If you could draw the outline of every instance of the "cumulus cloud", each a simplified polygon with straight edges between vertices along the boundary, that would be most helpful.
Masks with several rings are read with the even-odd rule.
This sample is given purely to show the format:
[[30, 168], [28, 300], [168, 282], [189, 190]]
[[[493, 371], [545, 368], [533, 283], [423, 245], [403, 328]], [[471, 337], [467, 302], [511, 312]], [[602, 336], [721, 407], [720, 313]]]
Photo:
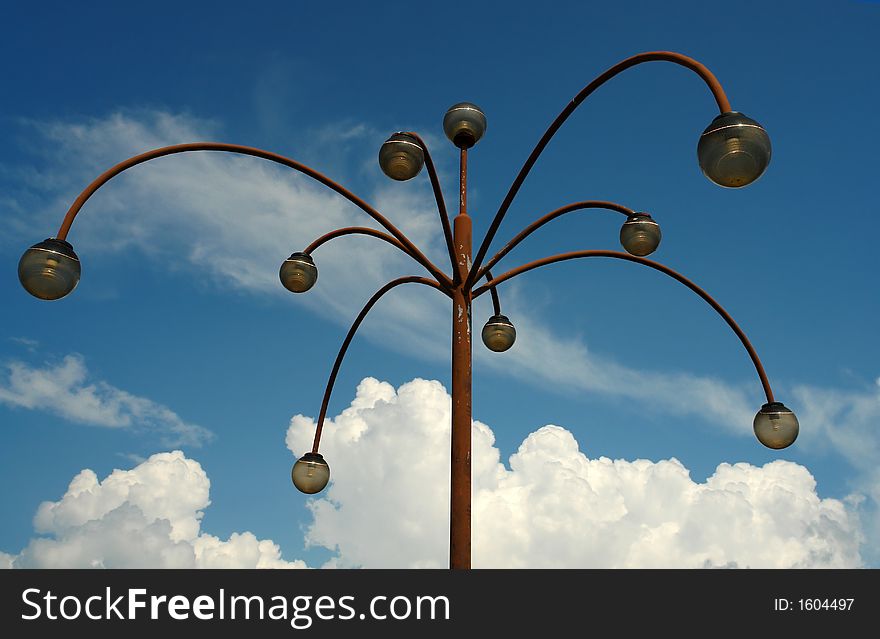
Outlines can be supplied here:
[[59, 501], [41, 503], [34, 519], [35, 531], [45, 536], [34, 538], [18, 555], [0, 554], [0, 566], [24, 568], [306, 568], [303, 561], [288, 562], [282, 559], [280, 548], [270, 540], [260, 540], [252, 532], [234, 533], [225, 541], [201, 531], [201, 521], [209, 500], [210, 480], [198, 462], [188, 458], [179, 450], [154, 455], [131, 470], [115, 470], [101, 482], [91, 469], [85, 469], [72, 479], [66, 492]]
[[[344, 199], [305, 177], [261, 160], [199, 152], [146, 163], [113, 180], [86, 204], [71, 236], [84, 262], [111, 251], [135, 250], [154, 258], [158, 267], [191, 270], [196, 280], [259, 295], [285, 295], [277, 281], [277, 266], [283, 258], [325, 232], [343, 226], [376, 226], [365, 214]], [[677, 415], [697, 414], [699, 423], [747, 436], [757, 405], [755, 380], [726, 380], [671, 370], [636, 370], [591, 350], [583, 340], [562, 338], [546, 326], [526, 304], [517, 304], [515, 282], [504, 286], [505, 307], [520, 329], [516, 346], [500, 361], [475, 348], [476, 363], [552, 387], [644, 402], [655, 410]], [[4, 189], [1, 243], [15, 241], [16, 254], [23, 242], [44, 237], [83, 186], [114, 162], [147, 149], [185, 141], [225, 138], [218, 123], [162, 111], [139, 111], [74, 122], [31, 122], [31, 151], [41, 155], [34, 166], [0, 167], [12, 188]], [[446, 258], [427, 180], [420, 179], [404, 184], [391, 184], [375, 169], [375, 148], [383, 139], [361, 122], [317, 132], [324, 146], [334, 136], [345, 145], [346, 155], [369, 162], [371, 174], [356, 167], [343, 177], [334, 168], [353, 161], [320, 157], [314, 167], [345, 183], [360, 182], [356, 190], [399, 226], [441, 267]], [[392, 247], [366, 238], [343, 238], [321, 247], [315, 254], [321, 281], [309, 295], [283, 301], [304, 306], [334, 322], [347, 325], [372, 291], [394, 276], [420, 273], [420, 269]], [[807, 451], [829, 446], [854, 464], [860, 489], [878, 503], [880, 480], [866, 452], [880, 449], [876, 412], [870, 412], [876, 393], [807, 388], [794, 394], [804, 407], [791, 403], [800, 414], [804, 444], [812, 431], [823, 433]], [[376, 306], [360, 332], [373, 337], [380, 326], [383, 345], [432, 358], [448, 359], [449, 322], [444, 319], [449, 301], [424, 287], [401, 287]], [[859, 410], [833, 408], [836, 399], [855, 400]], [[445, 155], [437, 153], [442, 176], [454, 177], [454, 167], [443, 167]]]
[[[505, 466], [488, 425], [473, 422], [473, 551], [475, 567], [851, 567], [861, 565], [859, 520], [843, 501], [818, 497], [815, 480], [805, 467], [779, 460], [759, 467], [744, 463], [721, 464], [705, 482], [694, 482], [679, 460], [616, 460], [586, 457], [569, 431], [550, 424], [529, 435]], [[370, 378], [363, 380], [351, 405], [325, 426], [321, 449], [331, 466], [332, 480], [326, 495], [309, 503], [315, 519], [307, 531], [307, 542], [336, 551], [330, 565], [376, 567], [444, 567], [447, 561], [450, 397], [439, 382], [418, 379], [397, 388]], [[315, 426], [311, 419], [297, 414], [287, 433], [287, 446], [298, 456], [309, 449]]]
[[151, 400], [131, 394], [106, 382], [91, 380], [83, 358], [77, 354], [69, 354], [59, 363], [48, 363], [41, 368], [20, 362], [7, 363], [7, 373], [0, 381], [0, 402], [13, 407], [47, 411], [72, 422], [111, 428], [128, 428], [159, 433], [164, 446], [186, 445], [199, 446], [212, 438], [213, 434], [206, 428], [183, 421], [174, 411]]

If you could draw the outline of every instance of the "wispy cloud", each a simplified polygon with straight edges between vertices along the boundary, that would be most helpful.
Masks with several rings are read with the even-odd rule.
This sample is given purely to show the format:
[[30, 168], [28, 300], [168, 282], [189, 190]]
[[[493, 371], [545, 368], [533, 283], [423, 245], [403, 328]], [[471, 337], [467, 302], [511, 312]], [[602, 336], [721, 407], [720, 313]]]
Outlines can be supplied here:
[[214, 436], [208, 429], [184, 421], [172, 410], [151, 400], [129, 393], [101, 380], [91, 380], [83, 358], [75, 353], [39, 368], [16, 360], [6, 364], [6, 373], [0, 380], [0, 403], [15, 407], [49, 412], [74, 423], [111, 428], [120, 428], [157, 433], [165, 446], [185, 445], [200, 446]]
[[[868, 498], [860, 504], [867, 535], [872, 539], [880, 539], [880, 469], [877, 464], [880, 459], [880, 378], [875, 383], [858, 390], [842, 390], [800, 385], [794, 387], [793, 395], [799, 406], [803, 433], [801, 444], [805, 449], [818, 454], [831, 450], [842, 456], [856, 471], [850, 482], [859, 494]], [[880, 547], [873, 543], [864, 553], [874, 566], [880, 560]]]
[[[75, 237], [83, 261], [91, 254], [133, 245], [151, 255], [164, 252], [187, 256], [187, 266], [204, 279], [263, 295], [286, 295], [277, 282], [278, 263], [291, 253], [327, 231], [343, 226], [375, 224], [357, 208], [320, 185], [290, 171], [253, 159], [201, 152], [185, 158], [170, 157], [136, 168], [137, 176], [127, 180], [123, 177], [89, 202], [77, 222]], [[698, 413], [739, 433], [747, 433], [758, 406], [739, 388], [723, 381], [672, 371], [638, 371], [590, 352], [583, 341], [561, 339], [515, 300], [516, 287], [507, 286], [505, 307], [514, 310], [519, 331], [518, 344], [501, 362], [475, 348], [477, 360], [500, 371], [564, 388], [643, 401], [677, 414]], [[215, 137], [218, 129], [214, 123], [162, 112], [119, 114], [82, 123], [31, 123], [53, 146], [53, 160], [65, 182], [53, 191], [64, 201], [75, 197], [74, 185], [81, 187], [106, 166], [135, 153], [166, 144]], [[319, 268], [319, 286], [295, 301], [344, 326], [354, 317], [370, 293], [392, 277], [421, 273], [421, 269], [392, 247], [363, 237], [333, 241], [317, 250], [314, 257]], [[432, 291], [413, 287], [391, 293], [374, 309], [362, 332], [375, 336], [380, 325], [384, 344], [437, 359], [448, 358], [449, 322], [445, 319], [449, 301]], [[427, 180], [391, 184], [378, 178], [369, 185], [369, 201], [396, 223], [442, 268], [447, 259]], [[365, 125], [350, 122], [342, 128], [318, 131], [320, 137], [335, 135], [348, 145], [370, 146], [377, 133]], [[59, 204], [52, 204], [50, 219], [56, 224]], [[76, 175], [59, 167], [87, 167]], [[374, 165], [374, 152], [364, 153]]]
[[[200, 152], [186, 157], [170, 157], [135, 168], [136, 175], [121, 176], [87, 204], [70, 236], [84, 262], [93, 254], [133, 248], [161, 263], [196, 274], [201, 282], [237, 288], [243, 294], [286, 296], [277, 281], [278, 264], [289, 254], [326, 232], [341, 226], [377, 226], [351, 203], [302, 176], [255, 159]], [[505, 308], [513, 310], [519, 330], [517, 345], [501, 360], [475, 348], [478, 365], [558, 388], [642, 402], [659, 411], [677, 415], [697, 414], [708, 428], [720, 424], [731, 433], [751, 437], [751, 420], [761, 400], [755, 393], [754, 380], [726, 380], [670, 370], [636, 370], [590, 350], [584, 340], [561, 338], [516, 299], [516, 286], [505, 286]], [[59, 215], [89, 181], [113, 163], [144, 150], [178, 142], [222, 138], [217, 122], [156, 111], [118, 114], [79, 122], [28, 123], [43, 140], [39, 171], [28, 167], [2, 167], [4, 180], [13, 178], [22, 188], [4, 193], [0, 248], [19, 253], [22, 246], [47, 236], [58, 224]], [[151, 428], [182, 439], [190, 427], [169, 409], [101, 382], [87, 384], [82, 359], [72, 356], [62, 362], [63, 380], [53, 371], [10, 366], [0, 402], [57, 411], [47, 395], [60, 391], [66, 398], [65, 418], [112, 427], [132, 427], [142, 418]], [[855, 487], [876, 505], [880, 499], [880, 479], [874, 466], [880, 449], [880, 413], [877, 388], [825, 389], [797, 385], [790, 381], [802, 426], [801, 442], [806, 450], [837, 452], [853, 466]], [[419, 268], [392, 247], [364, 238], [345, 238], [321, 247], [314, 255], [321, 274], [317, 288], [294, 301], [344, 328], [373, 290], [395, 276], [421, 273]], [[448, 299], [415, 286], [396, 290], [378, 305], [361, 331], [376, 336], [380, 326], [384, 344], [428, 358], [448, 359]], [[367, 199], [399, 226], [441, 267], [446, 257], [430, 191], [424, 177], [401, 185], [359, 174]], [[369, 125], [352, 122], [342, 129], [340, 141], [373, 165], [376, 147], [382, 140]], [[332, 176], [332, 166], [314, 167]], [[880, 535], [880, 517], [874, 527]]]
[[[254, 158], [206, 152], [164, 158], [132, 169], [136, 175], [121, 175], [85, 205], [70, 237], [84, 263], [93, 255], [135, 247], [160, 261], [197, 272], [199, 281], [244, 292], [290, 298], [277, 281], [278, 266], [287, 256], [327, 232], [343, 226], [379, 226], [356, 206], [319, 184], [291, 170]], [[80, 123], [29, 123], [53, 150], [44, 160], [48, 177], [39, 186], [47, 199], [40, 203], [11, 208], [8, 217], [21, 223], [13, 234], [20, 245], [48, 235], [58, 224], [60, 214], [84, 186], [110, 165], [139, 152], [169, 144], [220, 137], [214, 124], [186, 116], [152, 112], [136, 114], [117, 114]], [[424, 274], [423, 268], [389, 245], [362, 237], [349, 237], [322, 246], [314, 255], [321, 276], [317, 288], [293, 301], [339, 323], [354, 316], [372, 288], [378, 289], [386, 280], [403, 275]], [[396, 223], [438, 265], [447, 259], [428, 183], [422, 180], [390, 185], [377, 181], [365, 198]], [[399, 291], [375, 308], [378, 321], [396, 343], [425, 345], [424, 335], [409, 318]], [[418, 290], [416, 316], [423, 303], [441, 305], [447, 301], [441, 296]], [[342, 132], [347, 142], [372, 137], [354, 123]], [[437, 337], [436, 352], [448, 341]], [[31, 211], [26, 218], [14, 212], [19, 209]], [[319, 165], [314, 168], [331, 173], [331, 167]], [[444, 325], [441, 336], [450, 330]]]
[[590, 351], [582, 339], [561, 337], [544, 324], [536, 320], [527, 309], [518, 304], [515, 296], [504, 303], [516, 319], [517, 337], [516, 345], [501, 358], [480, 349], [474, 354], [480, 362], [500, 372], [528, 379], [539, 380], [549, 386], [570, 391], [582, 391], [646, 403], [669, 414], [698, 416], [700, 422], [712, 426], [721, 425], [732, 434], [751, 435], [753, 418], [763, 401], [755, 379], [740, 386], [724, 380], [677, 371], [656, 371], [631, 369], [613, 360]]
[[134, 453], [125, 453], [119, 452], [115, 454], [121, 458], [131, 463], [140, 464], [148, 459], [141, 455]]
[[36, 350], [39, 345], [39, 341], [32, 339], [24, 337], [9, 337], [9, 340], [22, 346], [32, 353], [36, 351]]
[[[186, 157], [170, 157], [135, 168], [136, 175], [119, 177], [87, 204], [71, 236], [84, 262], [92, 255], [133, 246], [163, 263], [197, 272], [200, 281], [217, 283], [249, 294], [286, 296], [276, 279], [279, 262], [323, 233], [341, 226], [376, 225], [352, 204], [305, 177], [255, 159], [200, 152]], [[475, 349], [477, 364], [560, 389], [624, 398], [676, 415], [698, 415], [706, 427], [724, 426], [728, 432], [751, 437], [751, 421], [761, 402], [753, 379], [732, 381], [673, 370], [636, 370], [592, 351], [583, 340], [560, 337], [517, 299], [515, 285], [505, 287], [505, 308], [513, 311], [519, 331], [517, 344], [502, 360]], [[218, 123], [157, 111], [119, 114], [80, 122], [29, 123], [46, 141], [41, 171], [18, 167], [22, 179], [49, 196], [35, 204], [31, 188], [12, 192], [6, 222], [22, 242], [44, 237], [85, 183], [114, 162], [147, 149], [177, 142], [221, 137]], [[420, 269], [392, 247], [366, 238], [337, 239], [314, 253], [320, 274], [318, 285], [307, 295], [284, 301], [309, 308], [344, 329], [371, 292], [393, 276], [420, 273]], [[866, 486], [873, 480], [869, 452], [880, 448], [875, 393], [865, 390], [801, 389], [794, 394], [799, 403], [804, 446], [829, 446], [850, 461]], [[449, 322], [445, 319], [449, 301], [432, 291], [415, 287], [397, 290], [377, 305], [362, 330], [365, 336], [381, 334], [385, 345], [438, 360], [448, 358]], [[427, 179], [391, 185], [374, 170], [374, 182], [359, 173], [355, 178], [367, 184], [362, 195], [402, 228], [439, 266], [446, 258]], [[335, 132], [323, 130], [318, 137], [338, 135], [348, 149], [375, 164], [374, 148], [381, 140], [370, 126], [351, 121]], [[812, 445], [810, 432], [823, 433]], [[332, 173], [327, 165], [314, 168]], [[176, 260], [157, 259], [173, 254]], [[16, 211], [31, 211], [27, 218]]]

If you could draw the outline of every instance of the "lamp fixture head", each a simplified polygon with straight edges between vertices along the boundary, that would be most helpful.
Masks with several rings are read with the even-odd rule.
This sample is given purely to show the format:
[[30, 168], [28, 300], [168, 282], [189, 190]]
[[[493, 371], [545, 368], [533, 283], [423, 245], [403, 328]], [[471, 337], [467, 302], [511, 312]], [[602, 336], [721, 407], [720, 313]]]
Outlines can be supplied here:
[[388, 177], [398, 181], [405, 181], [413, 178], [420, 172], [424, 163], [424, 151], [422, 147], [414, 137], [405, 133], [399, 132], [389, 137], [380, 147], [379, 156], [379, 163], [382, 170]]
[[791, 445], [797, 438], [799, 431], [799, 423], [794, 413], [780, 402], [764, 404], [754, 419], [754, 431], [759, 441], [765, 446], [772, 449], [782, 449]]
[[302, 252], [295, 252], [282, 263], [279, 272], [280, 280], [284, 287], [292, 292], [297, 293], [305, 292], [312, 288], [317, 281], [318, 273], [316, 265], [310, 255]]
[[467, 149], [475, 145], [483, 136], [487, 127], [487, 120], [482, 110], [474, 104], [466, 102], [462, 102], [454, 105], [448, 109], [444, 117], [443, 126], [445, 133], [454, 145], [462, 149]]
[[765, 129], [757, 122], [738, 112], [728, 112], [717, 116], [701, 135], [697, 149], [699, 164], [704, 174], [713, 182], [723, 187], [738, 188], [749, 184], [756, 180], [763, 174], [770, 162], [772, 149], [769, 137]]
[[56, 300], [66, 296], [75, 288], [79, 281], [81, 273], [81, 267], [79, 259], [70, 243], [56, 238], [49, 238], [34, 245], [25, 251], [19, 262], [18, 271], [19, 280], [26, 291], [35, 297], [45, 300]]

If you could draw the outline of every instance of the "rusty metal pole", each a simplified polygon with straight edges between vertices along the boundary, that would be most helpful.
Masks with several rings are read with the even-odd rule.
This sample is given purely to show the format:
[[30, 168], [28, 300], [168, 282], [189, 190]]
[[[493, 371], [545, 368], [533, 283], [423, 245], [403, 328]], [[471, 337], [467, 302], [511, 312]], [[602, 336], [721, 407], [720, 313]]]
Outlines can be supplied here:
[[450, 515], [450, 569], [469, 569], [471, 565], [471, 439], [472, 405], [471, 292], [463, 287], [471, 264], [472, 244], [472, 224], [466, 210], [466, 168], [467, 150], [461, 149], [460, 187], [460, 210], [453, 222], [453, 238], [458, 271], [457, 286], [453, 292], [452, 345], [452, 412], [451, 435], [451, 492]]

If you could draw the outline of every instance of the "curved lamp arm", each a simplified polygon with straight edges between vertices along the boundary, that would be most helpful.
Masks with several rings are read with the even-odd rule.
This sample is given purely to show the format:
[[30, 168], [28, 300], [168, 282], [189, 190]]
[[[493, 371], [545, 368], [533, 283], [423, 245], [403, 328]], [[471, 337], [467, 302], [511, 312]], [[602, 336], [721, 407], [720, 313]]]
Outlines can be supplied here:
[[531, 262], [506, 272], [488, 282], [474, 291], [473, 297], [477, 297], [497, 285], [518, 275], [543, 266], [573, 259], [597, 257], [601, 257], [625, 260], [649, 267], [673, 278], [686, 286], [698, 295], [711, 306], [725, 321], [739, 338], [749, 355], [761, 381], [767, 400], [768, 404], [775, 401], [765, 370], [755, 350], [743, 331], [733, 319], [727, 311], [704, 290], [682, 275], [663, 265], [653, 261], [620, 252], [601, 250], [585, 250], [556, 255]]
[[[497, 289], [494, 285], [490, 290], [492, 300], [494, 315], [501, 315], [501, 309], [499, 296], [497, 290]], [[487, 269], [485, 270], [487, 282], [493, 280], [491, 273]]]
[[357, 234], [375, 237], [384, 241], [396, 247], [409, 256], [414, 257], [401, 242], [392, 236], [375, 229], [368, 227], [344, 227], [327, 233], [318, 238], [302, 251], [309, 255], [318, 248], [329, 241], [338, 237], [348, 235]]
[[480, 269], [474, 281], [480, 281], [485, 274], [490, 281], [492, 277], [487, 273], [490, 269], [516, 246], [539, 228], [560, 216], [575, 211], [585, 209], [604, 209], [618, 212], [627, 216], [635, 215], [635, 211], [627, 207], [612, 202], [602, 201], [583, 201], [566, 205], [543, 216], [525, 228], [506, 245]]
[[663, 51], [655, 51], [637, 54], [614, 65], [596, 78], [577, 94], [553, 122], [536, 145], [511, 186], [492, 222], [473, 262], [474, 267], [466, 282], [466, 288], [473, 285], [477, 280], [476, 273], [479, 268], [503, 218], [522, 184], [543, 150], [560, 127], [582, 102], [600, 86], [615, 76], [629, 68], [646, 62], [657, 61], [671, 62], [685, 67], [696, 73], [707, 85], [713, 94], [721, 113], [731, 112], [730, 104], [718, 80], [707, 67], [690, 57], [673, 52]]
[[[322, 245], [331, 240], [343, 236], [353, 234], [361, 234], [375, 237], [384, 241], [396, 247], [408, 255], [412, 256], [400, 242], [393, 237], [378, 230], [368, 227], [347, 227], [332, 231], [324, 235], [317, 239], [302, 251], [309, 255]], [[490, 291], [495, 316], [501, 314], [500, 300], [497, 290], [493, 287]], [[488, 268], [484, 267], [483, 271], [487, 280], [493, 280], [492, 275]], [[449, 290], [444, 286], [444, 290]]]
[[258, 157], [286, 166], [302, 173], [323, 184], [344, 197], [359, 207], [385, 228], [396, 238], [440, 281], [448, 280], [408, 238], [387, 219], [363, 200], [332, 180], [303, 164], [289, 158], [257, 148], [232, 144], [209, 142], [197, 142], [163, 147], [143, 153], [128, 159], [110, 168], [93, 181], [77, 198], [68, 211], [58, 232], [57, 239], [65, 240], [76, 216], [84, 204], [98, 189], [115, 176], [130, 168], [153, 159], [179, 153], [195, 151], [218, 151]]
[[[424, 264], [414, 255], [398, 240], [392, 236], [376, 229], [368, 227], [345, 227], [330, 232], [318, 238], [305, 248], [303, 252], [310, 255], [318, 248], [329, 241], [338, 237], [356, 234], [370, 236], [380, 239], [394, 246], [413, 259], [424, 266], [430, 273], [431, 269], [428, 264]], [[450, 280], [446, 277], [440, 284], [444, 289], [449, 288]]]
[[444, 197], [440, 185], [438, 176], [430, 153], [426, 144], [420, 136], [413, 132], [404, 132], [405, 134], [414, 138], [423, 150], [425, 166], [428, 173], [438, 210], [453, 272], [457, 273], [456, 262], [454, 250], [454, 242]]
[[342, 362], [349, 346], [360, 325], [374, 305], [385, 293], [402, 284], [415, 283], [426, 285], [435, 288], [448, 295], [450, 294], [435, 281], [417, 276], [407, 276], [390, 281], [377, 291], [368, 301], [358, 315], [348, 332], [340, 348], [329, 377], [325, 390], [319, 415], [312, 449], [312, 453], [318, 453], [321, 434], [332, 390]]

